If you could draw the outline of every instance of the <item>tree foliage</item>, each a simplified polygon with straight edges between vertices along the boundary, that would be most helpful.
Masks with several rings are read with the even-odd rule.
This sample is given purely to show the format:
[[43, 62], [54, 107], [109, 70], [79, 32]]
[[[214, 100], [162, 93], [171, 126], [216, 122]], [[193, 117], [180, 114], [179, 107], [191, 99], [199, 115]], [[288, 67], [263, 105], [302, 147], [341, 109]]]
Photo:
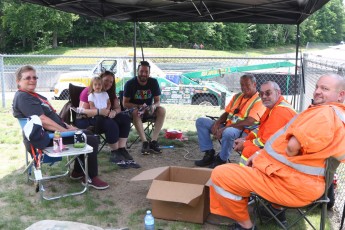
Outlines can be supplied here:
[[[132, 46], [134, 29], [133, 23], [108, 21], [101, 19], [89, 18], [67, 13], [44, 7], [27, 3], [17, 0], [1, 0], [0, 5], [0, 52], [22, 52], [50, 47], [56, 48], [60, 45], [74, 47], [101, 46]], [[275, 25], [222, 23], [218, 22], [213, 23], [209, 22], [201, 23], [181, 22], [159, 23], [144, 22], [138, 23], [139, 27], [137, 39], [142, 41], [144, 46], [157, 47], [167, 47], [190, 48], [195, 44], [202, 44], [208, 49], [231, 50], [238, 50], [248, 48], [262, 48], [296, 43], [296, 25]], [[332, 0], [321, 9], [301, 24], [301, 41], [303, 45], [309, 42], [319, 42], [336, 43], [344, 40], [344, 9], [342, 0]]]

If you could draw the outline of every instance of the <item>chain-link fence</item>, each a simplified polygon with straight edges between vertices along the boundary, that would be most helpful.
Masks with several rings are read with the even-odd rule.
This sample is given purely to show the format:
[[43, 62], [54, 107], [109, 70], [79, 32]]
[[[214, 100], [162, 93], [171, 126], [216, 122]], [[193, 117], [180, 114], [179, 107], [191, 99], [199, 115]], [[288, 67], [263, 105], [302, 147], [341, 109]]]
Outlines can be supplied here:
[[[224, 107], [230, 99], [233, 94], [240, 91], [239, 78], [242, 74], [250, 73], [256, 75], [258, 88], [265, 80], [274, 80], [280, 85], [283, 95], [290, 97], [299, 91], [299, 75], [295, 76], [294, 58], [290, 57], [256, 58], [236, 57], [233, 58], [223, 57], [150, 57], [146, 59], [151, 62], [151, 76], [157, 79], [162, 90], [161, 103], [170, 104], [193, 105], [211, 105]], [[0, 73], [2, 77], [2, 91], [11, 92], [17, 91], [14, 74], [15, 70], [24, 64], [28, 64], [32, 65], [36, 68], [39, 79], [36, 90], [40, 92], [51, 92], [51, 97], [57, 100], [67, 100], [69, 96], [68, 89], [68, 84], [72, 82], [74, 84], [87, 86], [89, 84], [91, 77], [96, 76], [102, 71], [109, 70], [115, 73], [116, 77], [116, 84], [117, 92], [123, 89], [125, 82], [132, 77], [134, 71], [132, 57], [93, 57], [46, 55], [4, 55], [0, 57]]]

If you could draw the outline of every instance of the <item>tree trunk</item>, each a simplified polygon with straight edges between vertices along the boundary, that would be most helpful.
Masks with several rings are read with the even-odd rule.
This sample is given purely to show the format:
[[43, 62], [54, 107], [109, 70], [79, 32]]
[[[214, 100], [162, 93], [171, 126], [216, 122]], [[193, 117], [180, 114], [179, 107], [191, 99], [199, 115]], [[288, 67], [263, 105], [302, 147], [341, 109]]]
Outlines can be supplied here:
[[58, 47], [57, 38], [57, 32], [55, 31], [53, 31], [53, 49], [57, 48]]

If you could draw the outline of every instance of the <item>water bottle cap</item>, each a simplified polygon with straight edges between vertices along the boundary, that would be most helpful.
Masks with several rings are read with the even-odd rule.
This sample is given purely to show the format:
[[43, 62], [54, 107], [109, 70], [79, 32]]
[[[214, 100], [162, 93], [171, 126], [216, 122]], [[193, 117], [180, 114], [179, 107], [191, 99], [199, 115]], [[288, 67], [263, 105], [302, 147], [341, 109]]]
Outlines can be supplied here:
[[148, 214], [151, 214], [151, 211], [149, 210], [148, 209], [146, 213]]

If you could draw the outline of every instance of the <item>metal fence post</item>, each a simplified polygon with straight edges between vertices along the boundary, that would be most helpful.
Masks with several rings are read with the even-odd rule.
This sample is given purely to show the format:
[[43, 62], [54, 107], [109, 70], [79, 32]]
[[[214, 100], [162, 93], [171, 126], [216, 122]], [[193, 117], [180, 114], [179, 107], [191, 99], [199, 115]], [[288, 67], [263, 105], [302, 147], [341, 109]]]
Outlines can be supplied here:
[[226, 97], [226, 92], [221, 92], [221, 107], [219, 108], [224, 109], [225, 109]]
[[6, 107], [5, 96], [5, 88], [4, 71], [4, 56], [0, 54], [0, 76], [1, 82], [2, 98], [2, 107], [4, 108]]

